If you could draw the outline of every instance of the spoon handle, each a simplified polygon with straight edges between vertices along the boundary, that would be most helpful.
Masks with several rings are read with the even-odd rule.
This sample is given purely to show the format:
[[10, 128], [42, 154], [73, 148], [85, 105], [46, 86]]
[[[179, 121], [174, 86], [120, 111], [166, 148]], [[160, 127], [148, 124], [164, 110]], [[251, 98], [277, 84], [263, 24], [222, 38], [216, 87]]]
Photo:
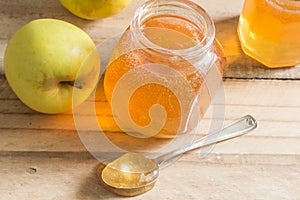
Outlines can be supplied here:
[[159, 165], [183, 153], [205, 146], [209, 145], [226, 140], [236, 137], [240, 136], [249, 132], [257, 127], [257, 122], [251, 115], [247, 115], [243, 117], [232, 123], [228, 125], [222, 129], [206, 136], [183, 148], [178, 149], [162, 155], [154, 159]]

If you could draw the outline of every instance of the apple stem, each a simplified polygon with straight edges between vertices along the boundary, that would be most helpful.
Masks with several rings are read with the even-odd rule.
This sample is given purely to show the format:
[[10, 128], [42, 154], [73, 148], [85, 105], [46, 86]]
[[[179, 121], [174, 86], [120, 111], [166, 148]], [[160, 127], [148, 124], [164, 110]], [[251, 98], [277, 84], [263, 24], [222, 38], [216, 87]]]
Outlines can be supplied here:
[[59, 83], [64, 84], [65, 84], [69, 85], [78, 89], [82, 89], [82, 85], [75, 85], [75, 82], [73, 81], [63, 81]]

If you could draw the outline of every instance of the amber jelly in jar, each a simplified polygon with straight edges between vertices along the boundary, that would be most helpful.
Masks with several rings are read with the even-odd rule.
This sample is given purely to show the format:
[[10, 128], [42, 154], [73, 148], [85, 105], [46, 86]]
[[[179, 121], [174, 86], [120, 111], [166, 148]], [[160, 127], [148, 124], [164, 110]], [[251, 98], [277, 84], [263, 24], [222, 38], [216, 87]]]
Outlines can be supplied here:
[[300, 0], [245, 0], [243, 9], [239, 19], [238, 31], [241, 44], [243, 50], [246, 54], [267, 66], [271, 68], [284, 67], [288, 67], [300, 64], [300, 8]]
[[218, 86], [222, 80], [225, 63], [222, 48], [215, 36], [215, 28], [212, 20], [205, 10], [198, 5], [190, 1], [180, 0], [153, 0], [147, 2], [137, 9], [131, 23], [118, 42], [105, 73], [104, 82], [104, 91], [113, 113], [115, 121], [123, 131], [136, 137], [146, 138], [155, 136], [160, 137], [172, 137], [191, 132], [205, 113]]

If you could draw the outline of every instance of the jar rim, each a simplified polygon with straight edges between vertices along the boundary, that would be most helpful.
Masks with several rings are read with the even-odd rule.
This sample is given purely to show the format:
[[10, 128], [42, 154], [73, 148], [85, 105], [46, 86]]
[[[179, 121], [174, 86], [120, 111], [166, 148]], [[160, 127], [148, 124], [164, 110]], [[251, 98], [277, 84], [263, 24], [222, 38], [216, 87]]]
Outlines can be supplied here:
[[[133, 38], [137, 39], [141, 46], [148, 47], [152, 49], [159, 50], [160, 52], [167, 53], [175, 55], [183, 55], [196, 56], [210, 48], [212, 46], [215, 36], [215, 28], [214, 23], [212, 19], [208, 14], [202, 7], [191, 1], [181, 0], [149, 0], [137, 9], [131, 22], [130, 29], [133, 35]], [[182, 49], [173, 49], [165, 48], [154, 43], [147, 38], [142, 32], [142, 28], [143, 19], [144, 15], [148, 14], [149, 15], [148, 11], [152, 9], [157, 9], [163, 6], [168, 6], [172, 7], [177, 8], [181, 7], [183, 9], [191, 15], [200, 22], [202, 23], [201, 25], [205, 27], [205, 31], [204, 31], [202, 40], [195, 45], [191, 47]], [[154, 14], [151, 16], [155, 16], [159, 14], [166, 14], [161, 10], [155, 10]], [[168, 13], [176, 16], [178, 14], [170, 12], [172, 13]], [[198, 23], [195, 25], [199, 25]]]
[[265, 0], [274, 6], [278, 6], [282, 9], [284, 9], [284, 10], [289, 12], [300, 13], [300, 1], [298, 0]]

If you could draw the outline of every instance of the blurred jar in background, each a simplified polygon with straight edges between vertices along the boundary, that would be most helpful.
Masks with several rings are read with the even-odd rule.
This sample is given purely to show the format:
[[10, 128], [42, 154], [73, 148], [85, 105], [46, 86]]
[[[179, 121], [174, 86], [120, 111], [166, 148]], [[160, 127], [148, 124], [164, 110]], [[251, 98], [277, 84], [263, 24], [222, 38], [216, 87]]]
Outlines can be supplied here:
[[245, 0], [243, 9], [239, 19], [238, 31], [239, 37], [243, 51], [251, 57], [271, 68], [293, 66], [300, 63], [300, 1], [294, 0]]

